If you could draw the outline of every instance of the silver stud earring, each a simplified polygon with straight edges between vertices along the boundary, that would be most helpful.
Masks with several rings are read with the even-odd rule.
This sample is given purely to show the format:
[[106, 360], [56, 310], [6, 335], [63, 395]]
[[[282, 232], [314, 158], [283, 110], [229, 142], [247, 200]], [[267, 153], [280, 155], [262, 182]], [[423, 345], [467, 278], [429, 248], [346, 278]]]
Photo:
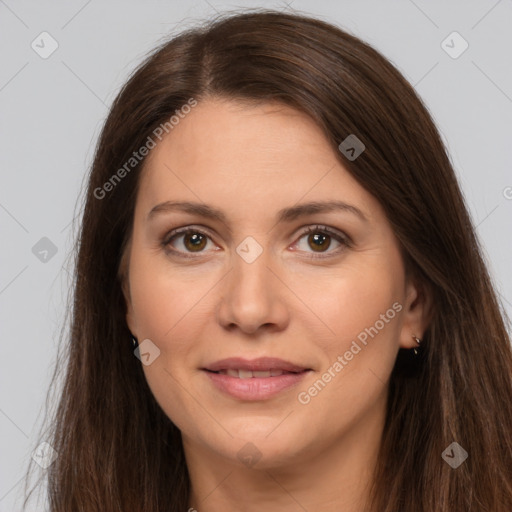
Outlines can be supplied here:
[[412, 337], [416, 342], [418, 345], [418, 347], [414, 347], [413, 351], [414, 351], [415, 356], [419, 355], [418, 354], [418, 349], [421, 344], [421, 342], [422, 340], [417, 337], [418, 336], [412, 335]]
[[134, 348], [136, 348], [138, 346], [138, 342], [137, 338], [132, 335], [131, 334], [132, 343]]

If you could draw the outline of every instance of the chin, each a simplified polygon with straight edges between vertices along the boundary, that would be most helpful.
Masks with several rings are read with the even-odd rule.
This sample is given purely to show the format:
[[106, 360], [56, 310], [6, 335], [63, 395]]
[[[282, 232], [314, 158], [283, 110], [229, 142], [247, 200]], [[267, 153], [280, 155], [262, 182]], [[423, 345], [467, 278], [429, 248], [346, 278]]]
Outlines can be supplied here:
[[294, 464], [301, 460], [308, 451], [310, 444], [304, 436], [304, 426], [297, 425], [297, 429], [291, 429], [289, 424], [282, 431], [278, 430], [283, 426], [274, 420], [260, 421], [257, 425], [246, 417], [243, 424], [239, 424], [235, 427], [225, 423], [226, 430], [234, 437], [224, 436], [220, 439], [203, 439], [203, 443], [209, 445], [211, 450], [230, 462], [253, 469], [266, 469], [282, 467]]

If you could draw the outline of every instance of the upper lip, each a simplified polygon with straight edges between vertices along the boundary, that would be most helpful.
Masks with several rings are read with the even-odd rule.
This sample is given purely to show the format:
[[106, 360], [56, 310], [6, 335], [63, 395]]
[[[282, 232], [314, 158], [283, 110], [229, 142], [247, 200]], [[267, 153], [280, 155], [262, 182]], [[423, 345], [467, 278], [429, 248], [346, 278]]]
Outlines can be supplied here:
[[263, 357], [250, 360], [238, 357], [219, 360], [202, 368], [211, 371], [216, 371], [232, 369], [235, 370], [257, 371], [280, 370], [290, 372], [301, 372], [310, 369], [278, 358], [268, 357]]

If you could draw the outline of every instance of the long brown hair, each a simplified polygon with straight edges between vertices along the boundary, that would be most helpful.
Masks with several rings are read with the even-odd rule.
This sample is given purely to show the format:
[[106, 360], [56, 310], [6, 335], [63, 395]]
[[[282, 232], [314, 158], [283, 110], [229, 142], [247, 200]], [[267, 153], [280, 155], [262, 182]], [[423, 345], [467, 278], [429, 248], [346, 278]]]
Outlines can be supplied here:
[[[189, 101], [217, 97], [258, 102], [279, 101], [302, 111], [314, 119], [334, 148], [353, 133], [367, 146], [363, 154], [351, 162], [338, 151], [339, 159], [356, 180], [380, 201], [399, 241], [408, 266], [432, 293], [435, 308], [423, 341], [423, 352], [414, 370], [399, 357], [391, 376], [387, 414], [372, 494], [372, 511], [456, 512], [470, 510], [502, 512], [512, 511], [512, 356], [505, 315], [501, 310], [447, 152], [425, 106], [395, 67], [368, 44], [328, 23], [302, 15], [260, 10], [226, 15], [177, 35], [150, 54], [119, 92], [102, 130], [89, 179], [77, 248], [71, 327], [60, 371], [65, 368], [64, 389], [45, 438], [59, 455], [46, 472], [50, 512], [88, 511], [184, 511], [188, 505], [189, 479], [179, 432], [155, 401], [133, 350], [126, 322], [120, 263], [131, 229], [142, 159], [109, 188], [104, 185], [170, 116]], [[470, 455], [456, 470], [443, 460], [442, 452], [455, 441]]]

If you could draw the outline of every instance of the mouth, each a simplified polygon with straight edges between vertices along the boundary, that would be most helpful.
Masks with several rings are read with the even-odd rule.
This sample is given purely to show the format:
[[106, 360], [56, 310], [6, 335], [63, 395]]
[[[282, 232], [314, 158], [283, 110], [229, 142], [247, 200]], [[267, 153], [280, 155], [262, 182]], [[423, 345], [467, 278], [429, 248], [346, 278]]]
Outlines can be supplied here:
[[293, 372], [287, 371], [280, 369], [272, 369], [260, 371], [255, 371], [240, 369], [225, 369], [217, 371], [213, 371], [206, 369], [204, 371], [221, 375], [227, 375], [231, 377], [242, 379], [257, 378], [263, 378], [278, 377], [282, 375], [289, 374], [297, 374], [302, 373], [309, 370], [306, 369], [301, 371]]
[[251, 360], [239, 358], [231, 358], [219, 361], [202, 368], [214, 387], [233, 398], [250, 401], [267, 399], [298, 384], [306, 375], [313, 371], [311, 368], [302, 366], [276, 358], [262, 358]]
[[[223, 359], [210, 364], [201, 369], [216, 373], [225, 372], [227, 375], [230, 370], [233, 377], [239, 376], [241, 378], [278, 376], [284, 373], [299, 373], [305, 371], [311, 370], [311, 368], [293, 363], [282, 359], [271, 357], [262, 357], [250, 360], [239, 357], [234, 357]], [[257, 375], [261, 373], [266, 373], [263, 375]]]

